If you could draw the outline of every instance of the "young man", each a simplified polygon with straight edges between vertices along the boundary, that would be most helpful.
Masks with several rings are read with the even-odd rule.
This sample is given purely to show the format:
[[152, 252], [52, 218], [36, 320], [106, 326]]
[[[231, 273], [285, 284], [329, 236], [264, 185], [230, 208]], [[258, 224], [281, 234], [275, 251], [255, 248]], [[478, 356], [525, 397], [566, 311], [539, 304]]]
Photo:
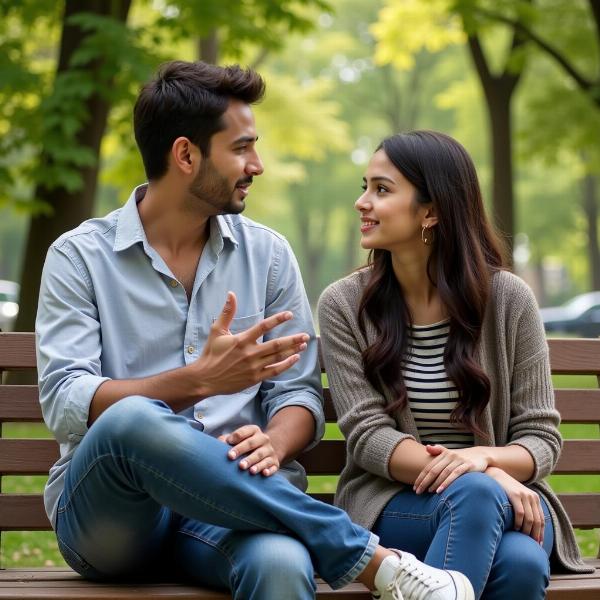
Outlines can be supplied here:
[[470, 586], [462, 575], [429, 568], [410, 556], [381, 548], [372, 534], [351, 522], [345, 513], [305, 496], [306, 477], [294, 457], [322, 437], [323, 421], [315, 341], [310, 312], [295, 259], [283, 237], [240, 216], [253, 179], [264, 171], [255, 147], [257, 136], [250, 105], [263, 97], [264, 83], [256, 73], [235, 67], [222, 68], [199, 63], [169, 62], [141, 92], [134, 109], [134, 128], [149, 183], [136, 188], [124, 207], [101, 219], [93, 219], [60, 237], [50, 248], [43, 273], [37, 322], [40, 397], [45, 419], [61, 446], [61, 458], [51, 471], [45, 494], [46, 507], [66, 562], [88, 579], [147, 578], [156, 574], [190, 579], [204, 585], [231, 589], [234, 598], [261, 600], [314, 598], [313, 566], [335, 588], [358, 578], [383, 598], [469, 598]]

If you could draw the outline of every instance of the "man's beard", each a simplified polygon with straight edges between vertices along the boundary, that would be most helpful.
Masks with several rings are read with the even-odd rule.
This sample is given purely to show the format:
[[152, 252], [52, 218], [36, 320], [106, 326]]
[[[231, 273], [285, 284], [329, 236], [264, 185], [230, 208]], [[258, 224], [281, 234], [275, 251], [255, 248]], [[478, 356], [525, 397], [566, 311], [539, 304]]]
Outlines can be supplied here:
[[[198, 207], [198, 200], [203, 204], [208, 205], [216, 209], [218, 214], [237, 214], [242, 212], [245, 207], [245, 203], [241, 200], [234, 198], [235, 188], [231, 189], [229, 181], [216, 170], [209, 158], [203, 158], [198, 174], [190, 186], [189, 191], [192, 198], [193, 207]], [[242, 181], [236, 182], [236, 186]]]

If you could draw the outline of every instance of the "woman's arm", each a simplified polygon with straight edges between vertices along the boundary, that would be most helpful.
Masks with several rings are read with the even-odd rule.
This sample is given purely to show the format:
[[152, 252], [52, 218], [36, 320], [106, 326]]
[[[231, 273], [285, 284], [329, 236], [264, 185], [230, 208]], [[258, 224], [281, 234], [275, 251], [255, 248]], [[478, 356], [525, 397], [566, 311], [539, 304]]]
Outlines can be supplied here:
[[[344, 297], [347, 292], [338, 282], [324, 291], [318, 303], [318, 314], [324, 361], [339, 425], [346, 439], [347, 447], [355, 463], [361, 468], [378, 476], [391, 480], [396, 479], [391, 463], [393, 455], [401, 453], [399, 443], [404, 448], [404, 440], [417, 444], [412, 436], [397, 430], [397, 424], [393, 417], [385, 411], [386, 399], [366, 381], [363, 369], [358, 329], [352, 303]], [[360, 293], [352, 288], [349, 293]]]

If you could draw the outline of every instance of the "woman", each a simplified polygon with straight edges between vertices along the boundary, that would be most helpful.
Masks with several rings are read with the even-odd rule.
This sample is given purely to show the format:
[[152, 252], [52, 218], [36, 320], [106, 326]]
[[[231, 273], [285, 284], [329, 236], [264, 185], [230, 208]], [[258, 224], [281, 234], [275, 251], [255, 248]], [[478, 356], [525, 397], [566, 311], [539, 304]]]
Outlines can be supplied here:
[[383, 545], [399, 544], [432, 566], [460, 571], [468, 576], [478, 598], [544, 598], [549, 576], [549, 557], [552, 553], [560, 567], [585, 573], [568, 517], [543, 478], [551, 472], [560, 454], [559, 415], [554, 406], [546, 340], [533, 294], [523, 281], [505, 270], [500, 246], [485, 216], [475, 168], [465, 149], [449, 136], [429, 131], [415, 131], [390, 137], [381, 143], [368, 165], [362, 194], [355, 204], [361, 219], [362, 247], [371, 250], [369, 265], [328, 287], [319, 301], [319, 316], [325, 361], [339, 424], [347, 440], [348, 454], [335, 501], [357, 522], [377, 532]]

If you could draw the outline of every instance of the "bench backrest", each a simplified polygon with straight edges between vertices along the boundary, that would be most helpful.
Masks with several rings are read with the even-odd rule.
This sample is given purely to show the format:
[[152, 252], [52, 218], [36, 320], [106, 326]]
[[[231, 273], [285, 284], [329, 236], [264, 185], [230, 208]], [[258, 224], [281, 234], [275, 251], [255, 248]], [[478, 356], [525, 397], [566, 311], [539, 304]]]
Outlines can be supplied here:
[[[11, 494], [2, 492], [2, 476], [46, 475], [59, 454], [58, 446], [53, 439], [14, 439], [2, 437], [3, 423], [42, 423], [37, 385], [1, 385], [3, 371], [35, 369], [34, 333], [0, 333], [0, 531], [16, 530], [21, 531], [51, 529], [44, 511], [41, 494]], [[566, 440], [554, 474], [571, 475], [589, 474], [600, 475], [600, 440], [597, 434], [600, 418], [600, 339], [550, 339], [549, 343], [552, 374], [581, 375], [594, 375], [595, 389], [557, 389], [556, 394], [557, 407], [561, 414], [563, 423], [595, 424], [593, 439]], [[345, 446], [343, 440], [325, 440], [302, 456], [301, 460], [309, 475], [338, 475], [345, 463]], [[574, 526], [583, 529], [600, 528], [600, 488], [594, 492], [562, 494], [560, 496]], [[335, 422], [335, 416], [328, 389], [325, 390], [327, 422]], [[334, 494], [312, 494], [322, 500], [331, 502]]]

